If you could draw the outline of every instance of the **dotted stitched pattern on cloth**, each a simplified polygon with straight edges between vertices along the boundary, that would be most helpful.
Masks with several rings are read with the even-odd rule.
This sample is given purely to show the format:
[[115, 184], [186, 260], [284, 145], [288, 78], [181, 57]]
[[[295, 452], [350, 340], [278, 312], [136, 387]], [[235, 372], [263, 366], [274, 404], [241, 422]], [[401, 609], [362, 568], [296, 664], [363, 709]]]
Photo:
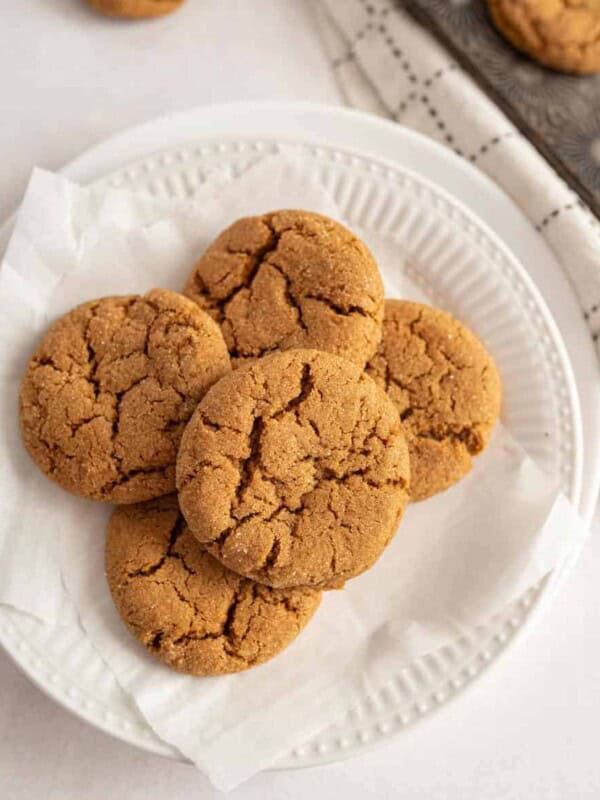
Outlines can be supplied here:
[[239, 220], [223, 232], [208, 249], [194, 269], [183, 292], [209, 312], [221, 326], [232, 357], [235, 361], [262, 356], [277, 349], [313, 347], [341, 355], [363, 366], [374, 353], [380, 338], [383, 313], [383, 288], [377, 266], [365, 245], [342, 225], [320, 215], [299, 211], [283, 211]]
[[480, 452], [486, 445], [499, 415], [501, 392], [499, 375], [491, 358], [481, 343], [467, 328], [445, 312], [415, 302], [387, 300], [385, 306], [383, 339], [378, 352], [367, 368], [367, 372], [389, 395], [399, 411], [408, 439], [411, 463], [411, 478], [410, 493], [413, 500], [423, 499], [454, 484], [470, 470], [472, 457]]
[[332, 587], [372, 566], [393, 535], [406, 502], [409, 473], [407, 446], [398, 414], [388, 397], [357, 366], [330, 354], [309, 350], [297, 350], [273, 355], [230, 373], [205, 396], [185, 431], [178, 459], [177, 478], [180, 504], [192, 531], [207, 548], [232, 570], [277, 587], [304, 585]]
[[174, 490], [175, 460], [183, 428], [206, 390], [231, 368], [226, 347], [217, 325], [190, 300], [171, 292], [155, 289], [143, 297], [135, 296], [106, 298], [84, 304], [65, 315], [51, 327], [31, 359], [21, 387], [20, 414], [24, 443], [41, 470], [69, 491], [95, 499], [123, 503], [148, 499]]
[[118, 509], [110, 519], [106, 547], [106, 571], [113, 599], [122, 618], [132, 632], [150, 652], [173, 668], [194, 675], [214, 675], [240, 671], [268, 660], [289, 644], [304, 627], [319, 605], [321, 593], [310, 589], [278, 590], [259, 585], [228, 570], [204, 550], [190, 533], [180, 512], [175, 494], [152, 501]]

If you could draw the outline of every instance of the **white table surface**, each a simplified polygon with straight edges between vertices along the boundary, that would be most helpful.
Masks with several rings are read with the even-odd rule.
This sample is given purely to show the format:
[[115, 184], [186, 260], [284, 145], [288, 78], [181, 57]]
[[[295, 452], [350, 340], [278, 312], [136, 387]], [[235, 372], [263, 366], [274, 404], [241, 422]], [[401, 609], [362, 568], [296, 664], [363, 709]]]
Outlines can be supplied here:
[[[3, 106], [0, 127], [0, 220], [18, 204], [33, 164], [55, 169], [108, 135], [153, 117], [201, 104], [240, 99], [307, 100], [342, 103], [319, 40], [310, 0], [189, 0], [182, 12], [158, 22], [131, 25], [109, 22], [87, 11], [80, 0], [22, 0], [2, 3], [0, 27], [0, 98]], [[236, 800], [345, 797], [349, 800], [392, 798], [438, 800], [576, 800], [600, 797], [600, 759], [597, 752], [600, 729], [600, 515], [596, 515], [590, 541], [552, 613], [524, 641], [456, 702], [384, 746], [352, 761], [302, 771], [261, 774], [229, 795]], [[31, 685], [4, 653], [0, 652], [0, 797], [4, 800], [138, 798], [210, 798], [219, 795], [195, 769], [148, 755], [92, 729], [61, 709]]]

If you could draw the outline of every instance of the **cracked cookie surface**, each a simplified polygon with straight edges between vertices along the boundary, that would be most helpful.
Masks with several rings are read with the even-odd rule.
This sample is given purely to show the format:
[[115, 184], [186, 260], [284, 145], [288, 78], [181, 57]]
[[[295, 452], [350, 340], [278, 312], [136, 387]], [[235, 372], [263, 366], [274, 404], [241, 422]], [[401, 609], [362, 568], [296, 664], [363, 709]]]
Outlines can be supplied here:
[[173, 12], [183, 4], [184, 0], [85, 0], [94, 9], [106, 15], [111, 16], [129, 19], [139, 19], [157, 17]]
[[499, 375], [492, 359], [475, 335], [449, 314], [426, 305], [408, 301], [386, 300], [383, 335], [379, 351], [367, 367], [367, 372], [388, 394], [396, 406], [405, 427], [409, 447], [411, 476], [410, 493], [412, 500], [422, 500], [453, 485], [471, 470], [472, 457], [484, 450], [500, 412], [501, 390]]
[[385, 393], [356, 365], [326, 352], [300, 349], [273, 354], [229, 373], [205, 395], [184, 432], [177, 462], [177, 482], [181, 507], [192, 532], [205, 547], [228, 567], [257, 581], [276, 587], [305, 586], [332, 588], [372, 566], [394, 535], [407, 499], [409, 472], [408, 449], [397, 410]]
[[31, 358], [20, 390], [20, 421], [24, 443], [37, 466], [66, 490], [94, 499], [123, 503], [136, 502], [172, 492], [175, 487], [175, 462], [182, 431], [201, 397], [214, 382], [231, 369], [224, 340], [215, 322], [186, 297], [159, 288], [141, 296], [108, 297], [83, 304], [60, 318], [49, 329]]
[[591, 73], [600, 71], [600, 0], [488, 0], [490, 14], [496, 27], [515, 47], [546, 66], [569, 73]]
[[377, 265], [366, 246], [345, 227], [326, 217], [306, 211], [288, 210], [240, 219], [220, 234], [197, 263], [184, 289], [184, 294], [193, 299], [220, 324], [234, 363], [264, 355], [272, 351], [294, 348], [315, 348], [341, 355], [363, 367], [374, 353], [380, 340], [383, 314], [383, 288]]
[[152, 654], [176, 670], [193, 675], [216, 675], [241, 671], [270, 659], [292, 642], [316, 611], [321, 597], [320, 592], [310, 589], [277, 590], [257, 584], [230, 571], [205, 551], [189, 532], [174, 494], [151, 501], [117, 509], [110, 518], [106, 544], [106, 573], [113, 600], [121, 617], [134, 635]]

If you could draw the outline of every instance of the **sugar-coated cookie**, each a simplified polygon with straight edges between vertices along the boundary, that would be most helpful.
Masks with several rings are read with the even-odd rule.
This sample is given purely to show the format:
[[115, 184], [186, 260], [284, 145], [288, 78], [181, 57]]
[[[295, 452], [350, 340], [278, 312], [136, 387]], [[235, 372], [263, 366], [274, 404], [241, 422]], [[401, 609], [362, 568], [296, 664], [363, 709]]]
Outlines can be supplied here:
[[178, 9], [185, 0], [85, 0], [89, 5], [96, 10], [109, 16], [130, 19], [137, 19], [157, 17], [171, 13]]
[[94, 499], [123, 503], [136, 502], [172, 492], [175, 487], [175, 460], [183, 428], [206, 390], [231, 368], [227, 348], [217, 324], [191, 300], [172, 292], [158, 289], [141, 296], [108, 297], [83, 304], [56, 320], [31, 357], [20, 391], [20, 419], [24, 444], [41, 471], [69, 491]]
[[500, 378], [492, 359], [475, 335], [449, 314], [426, 305], [408, 301], [386, 300], [383, 335], [379, 351], [367, 367], [367, 372], [388, 394], [395, 404], [405, 427], [409, 445], [411, 477], [410, 490], [411, 500], [421, 500], [453, 485], [470, 470], [473, 456], [481, 452], [486, 445], [499, 415], [501, 398]]
[[491, 17], [496, 27], [515, 47], [548, 67], [569, 73], [592, 73], [600, 71], [600, 2], [596, 0], [488, 0]]
[[184, 292], [212, 315], [221, 326], [234, 363], [267, 354], [273, 351], [300, 347], [321, 349], [345, 357], [361, 366], [373, 355], [380, 340], [383, 311], [383, 288], [377, 265], [365, 244], [338, 222], [308, 211], [286, 210], [238, 220], [218, 236], [194, 267]]
[[106, 574], [113, 599], [120, 616], [134, 635], [152, 654], [172, 668], [193, 675], [216, 675], [241, 671], [270, 659], [291, 643], [316, 611], [320, 601], [320, 592], [310, 589], [277, 590], [257, 584], [230, 571], [205, 551], [190, 533], [180, 512], [174, 494], [159, 499], [117, 509], [110, 519], [106, 544]]
[[408, 449], [397, 410], [389, 398], [361, 368], [340, 357], [320, 351], [297, 349], [273, 354], [229, 373], [206, 394], [184, 432], [176, 468], [180, 505], [192, 532], [218, 560], [237, 572], [274, 587], [309, 586], [334, 588], [373, 565], [393, 536], [406, 503], [409, 474]]

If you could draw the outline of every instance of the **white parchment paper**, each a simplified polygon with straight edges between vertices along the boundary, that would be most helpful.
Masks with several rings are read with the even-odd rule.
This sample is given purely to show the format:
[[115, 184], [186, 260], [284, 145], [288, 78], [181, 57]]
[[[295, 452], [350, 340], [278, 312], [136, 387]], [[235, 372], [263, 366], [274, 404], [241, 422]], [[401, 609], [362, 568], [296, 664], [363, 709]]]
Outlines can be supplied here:
[[[491, 617], [554, 568], [561, 568], [580, 546], [586, 533], [577, 512], [500, 424], [487, 451], [477, 459], [470, 475], [453, 489], [409, 508], [394, 540], [372, 571], [350, 582], [344, 591], [327, 593], [313, 621], [288, 650], [269, 663], [239, 675], [207, 679], [177, 675], [148, 656], [123, 627], [113, 607], [103, 575], [104, 531], [110, 508], [67, 495], [37, 472], [21, 445], [17, 419], [17, 390], [28, 356], [50, 321], [77, 303], [99, 296], [142, 292], [154, 286], [181, 289], [191, 265], [214, 235], [236, 217], [282, 207], [305, 207], [340, 218], [327, 189], [305, 178], [294, 159], [273, 155], [238, 177], [217, 173], [188, 204], [117, 190], [83, 189], [58, 176], [37, 170], [32, 177], [0, 274], [0, 600], [37, 617], [52, 626], [80, 624], [123, 689], [128, 692], [155, 732], [203, 769], [218, 787], [228, 789], [274, 762], [355, 705], [368, 689], [380, 686], [393, 669], [448, 642]], [[378, 257], [387, 257], [380, 243]]]

